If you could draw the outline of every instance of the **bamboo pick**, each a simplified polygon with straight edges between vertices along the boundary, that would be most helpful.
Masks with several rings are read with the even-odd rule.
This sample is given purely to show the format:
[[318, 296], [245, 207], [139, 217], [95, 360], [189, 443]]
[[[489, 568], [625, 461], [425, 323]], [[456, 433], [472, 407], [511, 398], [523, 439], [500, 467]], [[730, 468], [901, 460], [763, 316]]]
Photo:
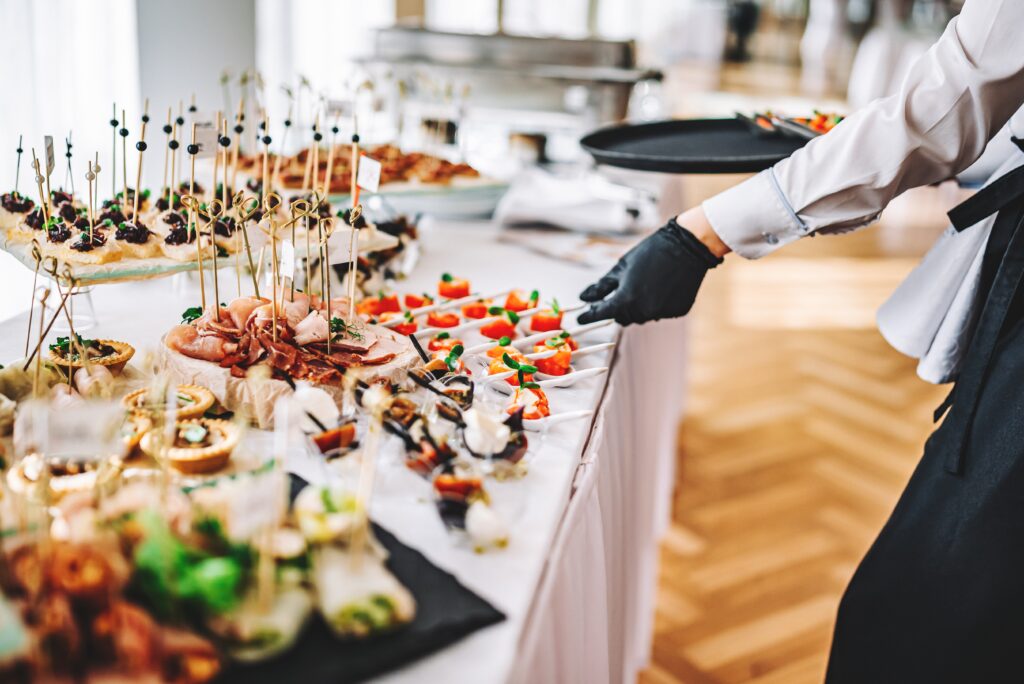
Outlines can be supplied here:
[[186, 228], [186, 240], [191, 227], [195, 224], [197, 257], [201, 292], [201, 305], [204, 313], [206, 309], [205, 282], [201, 244], [201, 237], [198, 226], [198, 219], [196, 215], [197, 202], [194, 194], [195, 180], [195, 156], [198, 151], [196, 144], [196, 123], [193, 119], [191, 126], [191, 143], [187, 149], [190, 156], [190, 184], [189, 188], [190, 204], [188, 208], [188, 224]]
[[178, 128], [178, 124], [176, 121], [172, 127], [172, 131], [168, 143], [168, 147], [171, 151], [170, 156], [170, 183], [167, 187], [167, 193], [168, 210], [174, 210], [173, 199], [175, 194], [179, 194], [176, 179], [176, 162], [178, 154], [177, 150], [179, 146], [177, 139]]
[[[223, 159], [222, 202], [226, 216], [229, 210], [228, 196], [228, 158], [229, 154], [228, 150], [232, 140], [227, 135], [227, 117], [224, 117], [222, 124], [223, 135], [221, 139], [227, 143], [222, 143]], [[236, 248], [234, 254], [236, 277], [237, 296], [241, 298], [242, 292], [242, 288], [240, 252], [242, 250]], [[230, 209], [234, 210], [235, 218], [235, 231], [242, 229], [237, 219], [239, 215], [237, 208], [232, 200]]]
[[287, 152], [287, 141], [289, 130], [292, 124], [292, 106], [290, 103], [287, 117], [284, 121], [284, 131], [280, 148], [278, 155], [275, 157], [274, 168], [272, 175], [272, 179], [274, 187], [280, 187], [280, 171], [282, 159]]
[[277, 247], [277, 232], [276, 219], [272, 214], [270, 220], [271, 242], [272, 276], [273, 293], [272, 316], [273, 341], [277, 343], [278, 291], [278, 283], [279, 269]]
[[93, 186], [96, 176], [91, 161], [89, 161], [86, 177], [88, 182], [88, 199], [89, 203], [88, 208], [89, 230], [89, 236], [90, 244], [93, 244], [94, 234], [94, 215], [93, 192]]
[[[101, 168], [98, 162], [98, 155], [99, 157], [98, 150], [95, 154], [95, 160], [93, 163], [93, 171], [94, 175], [98, 177], [101, 170]], [[92, 201], [95, 207], [99, 205], [98, 195], [99, 185], [97, 181], [94, 186]]]
[[[30, 301], [30, 307], [24, 354], [28, 357], [35, 304], [35, 295], [37, 284], [38, 273], [42, 261], [42, 257], [39, 244], [37, 240], [33, 237], [32, 244], [31, 253], [35, 261], [33, 280]], [[45, 312], [40, 315], [44, 316]]]
[[[173, 129], [172, 122], [172, 108], [168, 107], [167, 122], [162, 129], [165, 134], [165, 152], [163, 170], [163, 181], [161, 187], [161, 193], [165, 187], [169, 189], [168, 181], [168, 172], [170, 153], [170, 149], [169, 145]], [[172, 198], [169, 195], [168, 200], [168, 209], [174, 208], [171, 205]]]
[[319, 129], [320, 117], [319, 112], [315, 118], [314, 127], [314, 141], [312, 153], [312, 164], [311, 191], [315, 193], [319, 174], [320, 143], [322, 139], [322, 135]]
[[[41, 346], [41, 339], [48, 335], [53, 325], [56, 321], [61, 311], [66, 309], [66, 303], [71, 294], [70, 290], [63, 294], [62, 298], [49, 322], [46, 326], [44, 331], [42, 332], [40, 342], [36, 345], [23, 366], [22, 370], [27, 371]], [[40, 327], [42, 327], [45, 316], [45, 304], [41, 311], [40, 318]], [[49, 289], [46, 293], [49, 294]]]
[[40, 165], [33, 146], [32, 151], [33, 159], [32, 166], [35, 172], [35, 178], [40, 198], [40, 206], [45, 218], [45, 222], [48, 223], [50, 218], [50, 213], [49, 204], [44, 193], [43, 184], [43, 178], [40, 169]]
[[122, 126], [118, 133], [122, 139], [122, 168], [123, 190], [123, 195], [120, 203], [123, 209], [128, 200], [128, 194], [126, 162], [127, 157], [126, 150], [126, 140], [129, 133], [125, 123], [126, 119], [124, 109], [122, 109]]
[[53, 197], [50, 179], [51, 171], [47, 165], [45, 173], [45, 178], [46, 196], [43, 202], [47, 205], [48, 211], [48, 215], [53, 215]]
[[[40, 358], [34, 370], [33, 383], [33, 397], [40, 397], [39, 388], [40, 372], [42, 363]], [[40, 314], [39, 329], [39, 335], [36, 350], [41, 347], [48, 330], [44, 330], [43, 324], [44, 316]], [[45, 310], [45, 304], [50, 292], [49, 288], [44, 288], [40, 295], [39, 302], [41, 312]], [[28, 366], [31, 362], [31, 356], [25, 368], [27, 370]], [[53, 319], [56, 320], [56, 312]]]
[[244, 206], [247, 201], [244, 196], [244, 192], [240, 191], [235, 194], [233, 201], [233, 205], [235, 209], [238, 220], [238, 229], [242, 231], [243, 241], [252, 278], [255, 296], [259, 299], [258, 272], [254, 266], [249, 239], [247, 234], [248, 226], [248, 222], [260, 208], [258, 200], [251, 211], [247, 211]]
[[111, 198], [116, 199], [116, 143], [118, 132], [118, 123], [116, 101], [113, 104], [113, 112], [112, 117], [109, 122], [112, 128], [112, 181]]
[[[220, 155], [219, 151], [220, 143], [219, 139], [220, 135], [222, 114], [217, 111], [216, 120], [216, 130], [218, 138], [217, 147], [214, 151], [214, 160], [211, 190], [211, 200], [207, 210], [207, 227], [210, 236], [212, 255], [212, 271], [214, 287], [214, 302], [215, 320], [220, 323], [220, 308], [218, 262], [218, 246], [216, 242], [216, 225], [225, 208], [216, 197], [216, 186], [218, 178]], [[200, 239], [197, 231], [197, 241]]]
[[324, 244], [324, 253], [325, 271], [327, 274], [327, 279], [325, 284], [326, 290], [324, 298], [326, 302], [326, 309], [328, 325], [327, 350], [327, 354], [331, 355], [331, 333], [330, 326], [332, 318], [331, 309], [330, 270], [330, 257], [327, 243], [333, 230], [333, 225], [334, 221], [333, 217], [326, 217], [318, 219], [318, 230], [320, 237]]
[[[173, 150], [172, 167], [172, 178], [171, 183], [177, 191], [181, 189], [174, 171], [175, 165], [179, 157], [181, 147], [180, 144]], [[178, 131], [185, 132], [185, 118], [183, 115], [183, 101], [179, 100], [178, 114], [175, 120]], [[183, 171], [183, 167], [180, 165], [177, 166], [179, 173]], [[177, 133], [173, 133], [173, 137], [176, 137]]]
[[263, 122], [264, 126], [264, 135], [262, 141], [264, 144], [264, 148], [262, 160], [261, 191], [261, 198], [265, 204], [264, 209], [267, 210], [266, 199], [272, 190], [269, 186], [268, 166], [269, 148], [271, 139], [267, 131], [269, 128], [269, 123], [266, 114], [264, 114]]
[[17, 160], [16, 167], [16, 172], [15, 195], [19, 195], [20, 171], [20, 164], [23, 151], [23, 136], [19, 134], [19, 142], [16, 151]]
[[349, 321], [354, 320], [357, 270], [358, 264], [358, 247], [356, 223], [361, 212], [356, 209], [360, 207], [359, 202], [358, 169], [359, 151], [358, 118], [353, 111], [353, 127], [350, 171], [351, 175], [350, 182], [350, 190], [352, 194], [352, 206], [350, 211], [349, 222], [352, 232], [350, 237], [349, 304]]
[[325, 199], [329, 197], [330, 193], [333, 174], [336, 143], [336, 138], [339, 131], [337, 123], [337, 115], [331, 129], [331, 136], [327, 168], [324, 173], [324, 177], [322, 194]]
[[148, 121], [144, 120], [142, 124], [140, 135], [140, 139], [136, 146], [139, 153], [138, 158], [136, 181], [133, 204], [132, 221], [137, 225], [139, 225], [138, 213], [141, 194], [141, 178], [143, 162], [143, 154], [147, 148], [145, 141], [145, 134]]
[[66, 145], [66, 151], [65, 155], [67, 160], [67, 165], [65, 181], [70, 181], [71, 196], [75, 196], [74, 180], [72, 170], [72, 145], [71, 141], [72, 133], [69, 129], [69, 134], [65, 141]]
[[233, 191], [237, 191], [238, 187], [237, 180], [238, 166], [241, 141], [244, 130], [243, 120], [244, 114], [245, 99], [244, 93], [240, 100], [238, 110], [236, 114], [234, 131], [236, 135], [232, 152], [232, 172], [231, 185]]

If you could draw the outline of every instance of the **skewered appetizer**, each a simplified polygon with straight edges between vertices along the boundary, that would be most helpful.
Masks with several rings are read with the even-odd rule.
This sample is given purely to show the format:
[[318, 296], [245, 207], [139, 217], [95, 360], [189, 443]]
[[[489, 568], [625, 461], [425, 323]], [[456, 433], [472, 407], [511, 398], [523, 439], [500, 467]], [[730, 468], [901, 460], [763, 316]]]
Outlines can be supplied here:
[[116, 373], [121, 371], [134, 354], [134, 347], [126, 343], [112, 340], [102, 340], [85, 339], [78, 335], [72, 337], [58, 337], [56, 343], [49, 345], [49, 355], [52, 362], [59, 366], [67, 368], [80, 368], [89, 364], [93, 364], [107, 367], [111, 372]]
[[[362, 148], [367, 156], [381, 162], [381, 185], [398, 182], [447, 183], [456, 177], [478, 177], [478, 172], [468, 165], [455, 163], [423, 153], [407, 153], [392, 145]], [[288, 189], [302, 189], [307, 169], [312, 167], [311, 158], [312, 150], [306, 147], [295, 155], [282, 158], [280, 164], [282, 186]], [[351, 146], [347, 144], [335, 145], [334, 156], [334, 167], [331, 175], [330, 194], [351, 192]], [[240, 168], [258, 177], [262, 156], [242, 156], [240, 160]], [[323, 178], [326, 174], [330, 156], [327, 149], [320, 149], [318, 169], [314, 170], [317, 178]], [[272, 167], [277, 164], [276, 155], [270, 155], [269, 162]]]
[[28, 196], [16, 191], [11, 191], [0, 196], [0, 230], [8, 231], [18, 226], [33, 209], [36, 205]]
[[314, 552], [313, 577], [317, 592], [317, 608], [334, 634], [343, 638], [362, 638], [399, 628], [415, 619], [416, 603], [410, 592], [388, 571], [380, 557], [367, 550], [358, 563], [354, 562], [349, 552], [333, 546], [323, 546]]

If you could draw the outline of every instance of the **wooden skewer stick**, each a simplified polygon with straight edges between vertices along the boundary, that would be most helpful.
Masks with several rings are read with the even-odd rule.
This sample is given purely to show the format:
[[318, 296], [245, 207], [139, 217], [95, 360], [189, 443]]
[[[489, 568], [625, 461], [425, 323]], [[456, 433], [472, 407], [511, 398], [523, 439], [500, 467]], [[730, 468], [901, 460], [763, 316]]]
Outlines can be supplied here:
[[201, 244], [201, 235], [198, 228], [198, 219], [196, 213], [198, 203], [195, 197], [195, 157], [198, 151], [196, 143], [196, 123], [194, 120], [191, 125], [191, 142], [187, 150], [190, 157], [190, 179], [189, 192], [190, 200], [188, 210], [188, 223], [186, 235], [195, 225], [197, 257], [201, 292], [201, 308], [206, 311], [205, 280], [203, 266], [203, 260]]
[[349, 222], [352, 232], [350, 237], [349, 304], [349, 321], [355, 320], [355, 309], [356, 283], [358, 267], [358, 245], [356, 224], [361, 212], [359, 201], [358, 170], [359, 152], [358, 117], [353, 112], [353, 128], [351, 154], [351, 165], [350, 189], [352, 196], [352, 205], [349, 217]]
[[312, 168], [311, 191], [316, 193], [317, 185], [317, 180], [319, 176], [320, 143], [322, 139], [322, 134], [319, 129], [320, 121], [319, 112], [315, 119], [314, 126], [312, 158]]
[[244, 126], [243, 122], [244, 116], [245, 99], [244, 94], [240, 99], [238, 110], [236, 114], [234, 131], [236, 135], [232, 152], [232, 172], [231, 183], [232, 191], [237, 192], [238, 188], [237, 177], [241, 142]]
[[[228, 179], [229, 157], [229, 148], [232, 140], [227, 136], [227, 117], [225, 116], [222, 121], [221, 149], [223, 156], [223, 170], [221, 199], [224, 210], [224, 215], [228, 216], [230, 210], [234, 210], [235, 217], [234, 228], [235, 233], [242, 228], [237, 220], [238, 212], [233, 202], [229, 205]], [[241, 270], [240, 251], [235, 244], [234, 256], [236, 278], [237, 296], [241, 298], [242, 292], [241, 287]], [[237, 242], [237, 236], [234, 241]]]
[[[126, 119], [124, 109], [122, 109], [122, 126], [118, 133], [122, 139], [122, 168], [123, 190], [122, 198], [120, 203], [123, 209], [128, 201], [128, 194], [126, 162], [127, 157], [126, 148], [126, 142], [129, 132], [126, 126]], [[134, 221], [134, 217], [131, 219]]]
[[246, 208], [248, 201], [245, 199], [243, 191], [238, 191], [233, 198], [233, 206], [235, 210], [238, 221], [238, 230], [241, 230], [249, 267], [253, 282], [254, 293], [257, 298], [260, 298], [258, 281], [259, 275], [259, 271], [254, 265], [250, 244], [247, 233], [249, 220], [259, 211], [260, 206], [259, 202], [254, 200], [255, 204], [251, 210]]
[[336, 144], [336, 138], [339, 131], [336, 117], [331, 129], [331, 133], [330, 146], [328, 156], [328, 163], [324, 175], [322, 194], [325, 200], [330, 196], [333, 173]]
[[287, 117], [284, 121], [284, 131], [278, 155], [275, 157], [274, 166], [272, 177], [274, 187], [280, 187], [280, 172], [282, 160], [287, 151], [287, 141], [289, 130], [292, 124], [292, 106], [290, 103]]
[[[33, 381], [33, 397], [40, 397], [39, 389], [40, 373], [42, 364], [41, 359], [37, 363], [34, 370]], [[37, 342], [36, 351], [41, 347], [48, 330], [44, 330], [43, 321], [45, 317], [40, 315], [38, 344]], [[45, 303], [50, 293], [50, 289], [44, 289], [40, 294], [39, 301], [40, 310], [45, 312]], [[31, 356], [25, 368], [27, 370], [28, 366], [31, 362]], [[56, 320], [56, 312], [53, 319]]]
[[114, 101], [112, 117], [109, 122], [112, 128], [112, 160], [111, 162], [112, 174], [111, 199], [116, 198], [116, 143], [118, 132], [118, 124], [116, 103]]
[[86, 177], [88, 184], [88, 208], [89, 230], [89, 242], [93, 245], [94, 235], [94, 222], [93, 187], [96, 176], [91, 161], [89, 161]]
[[40, 207], [44, 214], [46, 223], [48, 223], [50, 218], [50, 212], [49, 203], [45, 194], [43, 186], [43, 177], [40, 169], [40, 165], [34, 148], [32, 148], [33, 161], [32, 166], [35, 172], [35, 178], [40, 198]]
[[[66, 310], [66, 303], [71, 294], [70, 288], [67, 292], [63, 293], [62, 298], [49, 322], [41, 333], [39, 340], [23, 366], [23, 370], [28, 370], [35, 356], [40, 351], [42, 340], [48, 335], [50, 330], [62, 311], [69, 315]], [[40, 322], [41, 329], [45, 318], [45, 304], [41, 307]], [[47, 296], [50, 290], [46, 290]]]
[[[173, 130], [172, 121], [172, 108], [168, 107], [167, 122], [163, 127], [163, 131], [165, 134], [165, 152], [163, 170], [163, 181], [161, 187], [161, 193], [165, 187], [170, 190], [168, 183], [168, 172], [170, 156], [171, 156], [169, 144]], [[168, 196], [168, 209], [173, 208], [171, 204], [172, 197]]]
[[139, 153], [138, 157], [136, 181], [133, 204], [132, 221], [139, 226], [138, 218], [139, 206], [141, 194], [141, 178], [143, 163], [143, 154], [147, 147], [145, 140], [146, 127], [148, 122], [144, 119], [142, 125], [140, 135], [140, 139], [136, 146]]
[[318, 220], [318, 230], [320, 234], [320, 238], [323, 242], [325, 269], [327, 276], [325, 297], [328, 326], [327, 349], [327, 354], [331, 355], [331, 337], [330, 324], [332, 319], [331, 308], [330, 265], [330, 257], [328, 245], [329, 239], [333, 231], [334, 221], [334, 217], [325, 217]]
[[170, 155], [170, 183], [167, 187], [167, 193], [168, 210], [174, 210], [173, 201], [175, 194], [179, 194], [176, 179], [176, 162], [178, 155], [177, 149], [180, 145], [176, 138], [178, 133], [178, 123], [174, 122], [172, 129], [168, 143], [168, 148], [171, 150]]
[[[92, 200], [94, 206], [99, 206], [99, 202], [98, 197], [99, 186], [98, 182], [94, 184], [94, 188]], [[95, 159], [93, 163], [93, 172], [98, 178], [101, 168], [98, 162], [98, 150], [95, 154]]]
[[[207, 227], [210, 236], [212, 255], [212, 271], [214, 287], [214, 302], [215, 320], [220, 323], [220, 313], [218, 247], [216, 240], [216, 230], [217, 224], [224, 210], [224, 206], [217, 197], [216, 188], [219, 172], [220, 150], [215, 148], [211, 194], [211, 200], [207, 208]], [[216, 118], [216, 127], [219, 149], [222, 113], [218, 112]]]
[[269, 159], [269, 147], [271, 142], [271, 138], [268, 133], [269, 127], [269, 122], [265, 113], [263, 120], [264, 133], [262, 141], [264, 145], [262, 160], [261, 191], [261, 198], [264, 203], [264, 209], [267, 210], [266, 199], [272, 191], [269, 184], [269, 169], [268, 165]]
[[23, 151], [23, 137], [19, 133], [19, 142], [16, 151], [17, 158], [16, 169], [16, 180], [14, 194], [18, 195], [20, 179], [20, 164]]
[[[34, 237], [32, 241], [31, 253], [34, 259], [35, 263], [32, 288], [31, 292], [29, 317], [28, 322], [24, 354], [28, 356], [32, 329], [32, 325], [35, 306], [35, 296], [38, 274], [42, 260], [41, 250], [37, 240]], [[39, 315], [44, 316], [45, 311]]]

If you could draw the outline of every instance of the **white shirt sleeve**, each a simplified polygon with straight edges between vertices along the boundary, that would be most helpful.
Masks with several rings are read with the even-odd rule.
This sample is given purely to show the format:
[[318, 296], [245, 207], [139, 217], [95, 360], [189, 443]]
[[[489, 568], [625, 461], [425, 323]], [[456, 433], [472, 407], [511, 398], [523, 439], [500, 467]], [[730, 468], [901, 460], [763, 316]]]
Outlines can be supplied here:
[[913, 65], [898, 94], [873, 102], [784, 161], [737, 186], [704, 202], [706, 217], [723, 241], [734, 251], [747, 258], [759, 258], [803, 236], [819, 232], [846, 232], [872, 223], [891, 200], [908, 189], [944, 180], [967, 168], [982, 154], [987, 143], [1024, 103], [1024, 0], [968, 0], [960, 16], [952, 20], [941, 38]]

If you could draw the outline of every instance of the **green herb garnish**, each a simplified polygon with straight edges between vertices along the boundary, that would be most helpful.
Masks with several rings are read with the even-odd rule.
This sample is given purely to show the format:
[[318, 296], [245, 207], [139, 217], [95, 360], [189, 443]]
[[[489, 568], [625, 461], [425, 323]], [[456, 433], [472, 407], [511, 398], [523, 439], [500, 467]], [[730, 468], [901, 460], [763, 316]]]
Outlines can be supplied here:
[[532, 290], [528, 301], [536, 303], [539, 299], [539, 291], [535, 289], [536, 290]]
[[517, 324], [520, 320], [520, 316], [516, 312], [512, 311], [505, 311], [506, 315], [509, 321], [513, 324]]
[[557, 315], [561, 313], [560, 305], [556, 297], [551, 300], [551, 309], [553, 313]]
[[192, 322], [201, 317], [203, 313], [202, 307], [196, 306], [194, 307], [190, 307], [185, 310], [182, 315], [182, 324], [187, 324]]
[[450, 333], [446, 332], [441, 332], [436, 335], [434, 339], [441, 340], [442, 340], [450, 338]]
[[364, 336], [354, 324], [349, 324], [339, 317], [332, 317], [330, 324], [330, 331], [337, 334], [335, 340], [346, 335], [354, 339], [363, 340]]
[[511, 341], [511, 338], [507, 336], [503, 336], [498, 340], [498, 345], [503, 347], [506, 346], [510, 345]]
[[441, 281], [448, 283], [452, 282], [454, 279], [452, 275], [448, 273], [443, 273], [441, 277]]

